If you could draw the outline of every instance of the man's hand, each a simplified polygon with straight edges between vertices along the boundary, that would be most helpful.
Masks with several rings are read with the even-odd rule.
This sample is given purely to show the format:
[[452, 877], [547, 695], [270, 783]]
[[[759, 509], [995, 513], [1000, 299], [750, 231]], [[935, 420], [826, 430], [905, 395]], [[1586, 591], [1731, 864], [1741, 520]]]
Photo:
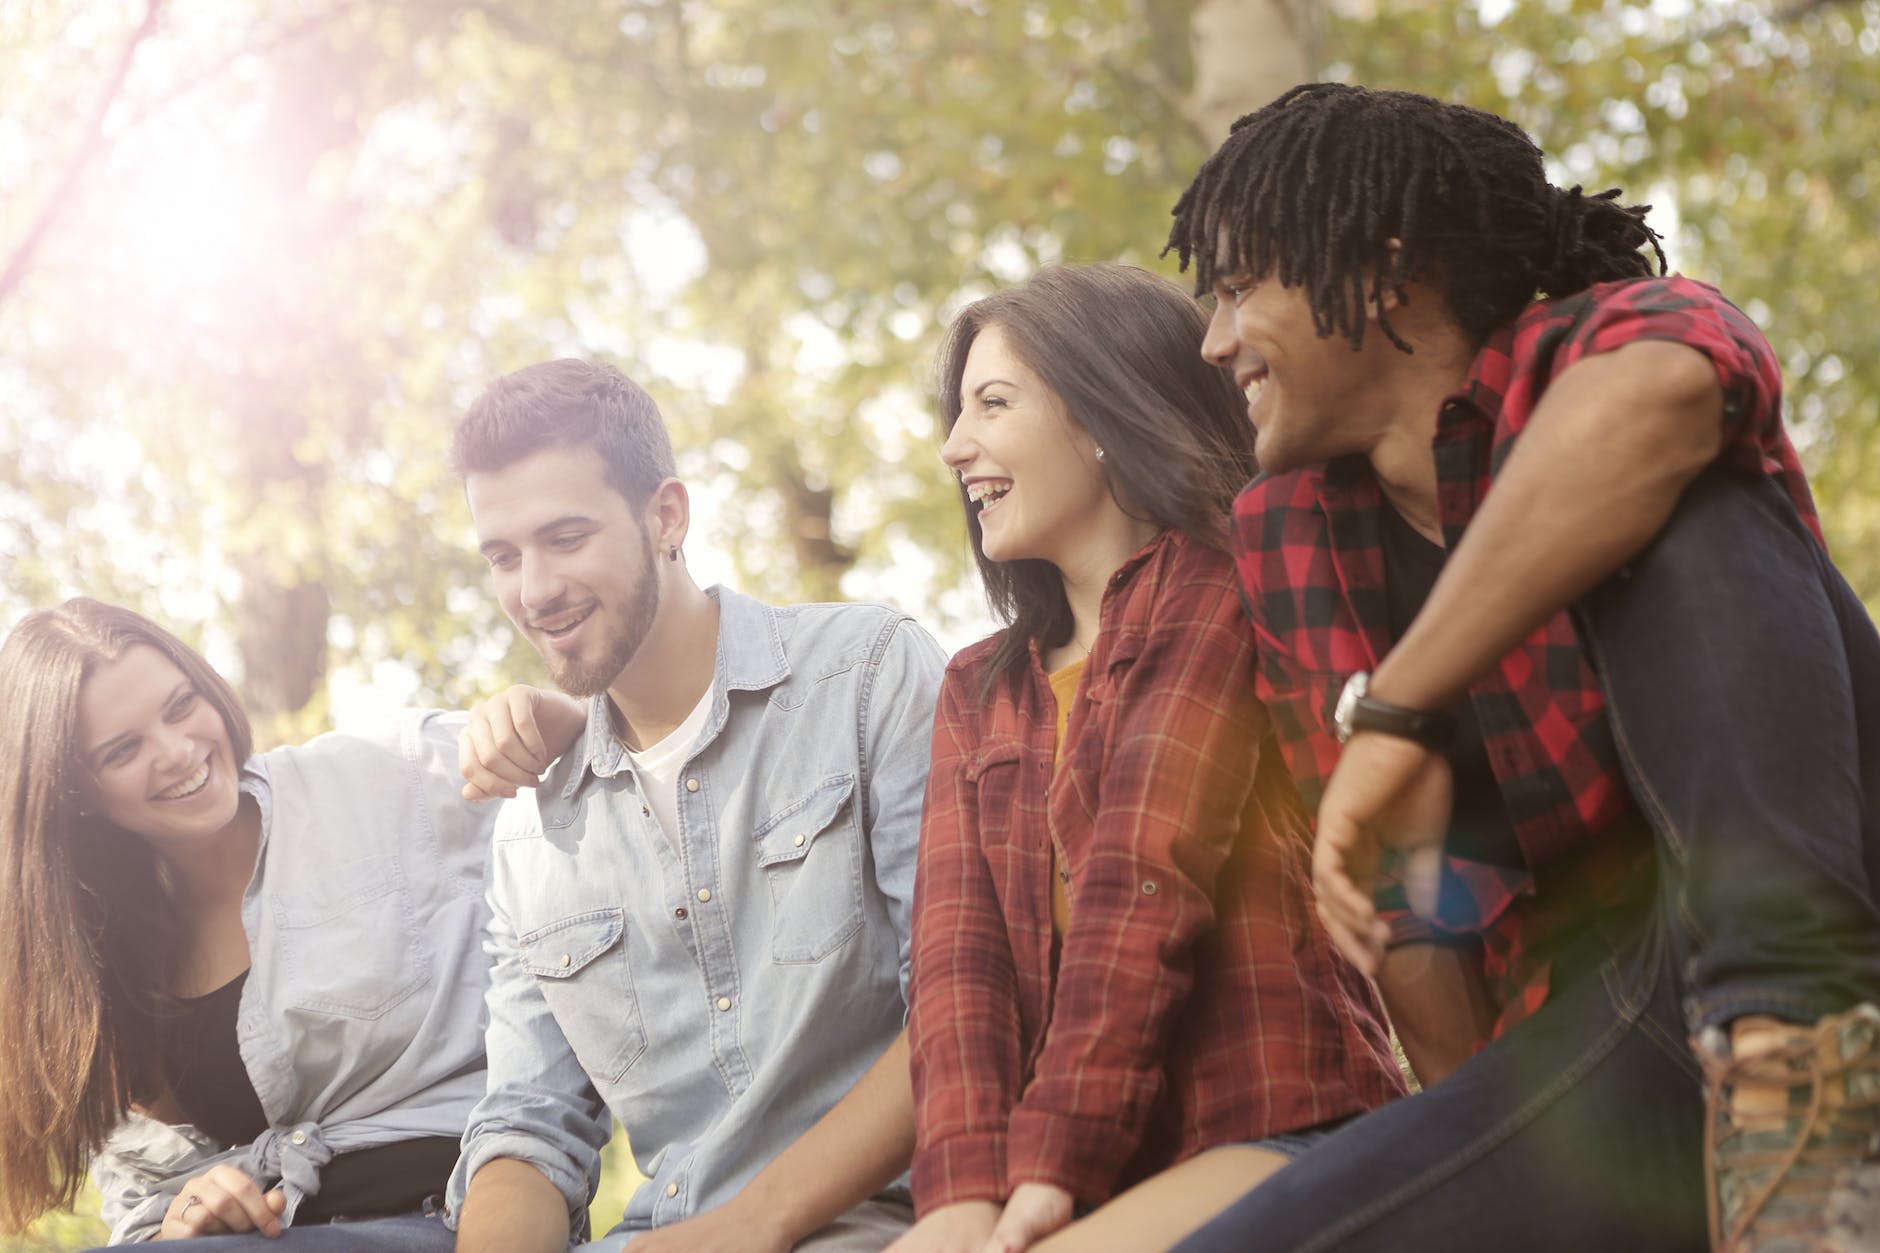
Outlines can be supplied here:
[[740, 1198], [735, 1197], [723, 1205], [678, 1223], [653, 1229], [638, 1235], [632, 1241], [632, 1253], [789, 1253], [793, 1243], [775, 1222], [771, 1213], [740, 1205]]
[[1033, 1244], [1067, 1225], [1073, 1217], [1074, 1199], [1068, 1191], [1051, 1184], [1028, 1182], [1018, 1186], [1009, 1199], [984, 1249], [984, 1253], [1023, 1253]]
[[278, 1217], [286, 1208], [286, 1195], [279, 1187], [264, 1193], [255, 1181], [239, 1169], [225, 1162], [185, 1182], [165, 1212], [156, 1240], [171, 1240], [256, 1231], [267, 1237], [278, 1237], [282, 1230]]
[[574, 742], [586, 725], [587, 706], [569, 696], [524, 685], [516, 685], [472, 707], [459, 743], [459, 766], [467, 782], [461, 793], [466, 799], [481, 800], [515, 797], [519, 788], [535, 786], [543, 772]]
[[890, 1246], [885, 1253], [982, 1253], [1000, 1217], [1000, 1206], [991, 1201], [968, 1201], [941, 1206], [931, 1211]]
[[1369, 977], [1379, 973], [1390, 929], [1378, 916], [1373, 899], [1384, 850], [1393, 848], [1403, 854], [1403, 879], [1412, 909], [1426, 918], [1435, 914], [1441, 879], [1443, 846], [1452, 806], [1452, 773], [1446, 757], [1410, 740], [1375, 732], [1360, 732], [1346, 746], [1321, 800], [1312, 867], [1319, 913], [1338, 948]]

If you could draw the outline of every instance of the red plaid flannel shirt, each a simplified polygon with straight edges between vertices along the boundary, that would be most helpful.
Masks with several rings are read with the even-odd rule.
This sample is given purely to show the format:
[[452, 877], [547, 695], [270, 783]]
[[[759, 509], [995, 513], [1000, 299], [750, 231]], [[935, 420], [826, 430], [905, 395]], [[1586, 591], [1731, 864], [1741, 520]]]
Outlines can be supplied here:
[[[1584, 923], [1590, 910], [1617, 906], [1648, 886], [1652, 848], [1620, 770], [1599, 686], [1567, 611], [1544, 624], [1468, 689], [1526, 868], [1508, 869], [1451, 859], [1440, 927], [1481, 935], [1487, 978], [1502, 1008], [1497, 1034], [1546, 1002], [1550, 958]], [[1447, 546], [1454, 548], [1552, 379], [1577, 361], [1639, 340], [1667, 340], [1691, 346], [1711, 358], [1724, 391], [1725, 464], [1778, 478], [1817, 537], [1821, 533], [1810, 492], [1780, 418], [1780, 372], [1765, 338], [1740, 311], [1708, 285], [1677, 277], [1614, 282], [1530, 307], [1480, 350], [1463, 389], [1444, 401], [1435, 442], [1439, 511]], [[1349, 674], [1375, 668], [1390, 646], [1380, 532], [1381, 492], [1364, 457], [1346, 457], [1305, 471], [1254, 480], [1235, 503], [1234, 542], [1239, 573], [1261, 652], [1259, 695], [1271, 711], [1283, 752], [1308, 804], [1315, 811], [1339, 754], [1330, 714]], [[1417, 935], [1416, 921], [1393, 909], [1399, 939]]]
[[[980, 695], [995, 637], [962, 651], [950, 665], [939, 697], [915, 898], [910, 1025], [918, 1133], [912, 1183], [920, 1212], [960, 1200], [1003, 1200], [1019, 1182], [1051, 1182], [1089, 1205], [1204, 1148], [1302, 1128], [1377, 1106], [1402, 1090], [1373, 991], [1336, 953], [1309, 903], [1307, 821], [1255, 695], [1254, 658], [1229, 556], [1169, 532], [1144, 547], [1113, 578], [1056, 769], [1055, 703], [1035, 650], [1016, 690], [1003, 678], [988, 700]], [[1053, 840], [1070, 875], [1071, 916], [1053, 979], [1050, 883]]]

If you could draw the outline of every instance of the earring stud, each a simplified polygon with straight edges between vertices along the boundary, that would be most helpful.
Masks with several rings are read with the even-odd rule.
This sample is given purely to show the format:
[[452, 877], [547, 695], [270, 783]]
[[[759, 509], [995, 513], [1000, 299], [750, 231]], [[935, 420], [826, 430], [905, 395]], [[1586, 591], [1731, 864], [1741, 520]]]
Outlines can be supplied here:
[[1105, 450], [1100, 446], [1096, 446], [1095, 451], [1095, 456], [1097, 460], [1102, 461], [1105, 457]]

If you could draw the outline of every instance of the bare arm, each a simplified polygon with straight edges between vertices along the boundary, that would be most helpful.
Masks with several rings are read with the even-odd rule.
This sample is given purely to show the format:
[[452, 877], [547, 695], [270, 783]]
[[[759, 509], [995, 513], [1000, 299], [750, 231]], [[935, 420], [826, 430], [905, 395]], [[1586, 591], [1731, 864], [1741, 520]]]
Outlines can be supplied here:
[[[1640, 341], [1574, 363], [1553, 381], [1410, 628], [1377, 669], [1370, 690], [1380, 699], [1415, 708], [1443, 708], [1535, 628], [1620, 567], [1661, 531], [1686, 485], [1716, 460], [1724, 445], [1723, 390], [1710, 360], [1695, 349], [1666, 341]], [[1448, 769], [1438, 754], [1407, 740], [1361, 732], [1346, 747], [1321, 799], [1313, 864], [1320, 914], [1342, 951], [1375, 978], [1389, 937], [1371, 898], [1384, 847], [1403, 852], [1406, 891], [1419, 914], [1433, 910], [1450, 807]]]
[[1443, 708], [1535, 628], [1624, 564], [1663, 528], [1684, 488], [1719, 455], [1724, 437], [1722, 389], [1710, 360], [1695, 349], [1669, 341], [1639, 341], [1569, 366], [1552, 382], [1414, 622], [1374, 675], [1371, 692], [1378, 698], [1416, 708]]
[[566, 1253], [570, 1240], [568, 1205], [560, 1191], [534, 1166], [512, 1158], [495, 1158], [486, 1163], [472, 1179], [463, 1204], [456, 1247], [459, 1253]]
[[837, 1104], [724, 1205], [686, 1221], [635, 1237], [634, 1253], [783, 1253], [889, 1184], [907, 1167], [914, 1145], [913, 1105], [907, 1036], [905, 1029]]

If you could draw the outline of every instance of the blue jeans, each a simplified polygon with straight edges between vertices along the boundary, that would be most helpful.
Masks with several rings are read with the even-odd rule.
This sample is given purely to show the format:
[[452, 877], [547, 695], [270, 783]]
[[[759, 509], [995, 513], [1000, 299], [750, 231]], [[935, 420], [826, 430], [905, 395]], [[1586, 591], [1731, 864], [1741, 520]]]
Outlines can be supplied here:
[[1880, 841], [1880, 634], [1774, 482], [1715, 471], [1691, 486], [1659, 540], [1580, 604], [1576, 618], [1605, 690], [1629, 785], [1657, 838], [1656, 898], [1630, 915], [1600, 916], [1557, 968], [1549, 1004], [1430, 1090], [1355, 1120], [1178, 1245], [1177, 1253], [1339, 1249], [1703, 1250], [1706, 1246], [1701, 1076], [1685, 1042], [1691, 1031], [1755, 1012], [1803, 1022], [1880, 996], [1880, 911], [1873, 900]]
[[190, 1253], [452, 1253], [456, 1234], [446, 1227], [440, 1215], [409, 1214], [371, 1219], [345, 1220], [286, 1228], [278, 1239], [250, 1233], [200, 1237], [186, 1240], [163, 1242], [166, 1249], [186, 1250]]

